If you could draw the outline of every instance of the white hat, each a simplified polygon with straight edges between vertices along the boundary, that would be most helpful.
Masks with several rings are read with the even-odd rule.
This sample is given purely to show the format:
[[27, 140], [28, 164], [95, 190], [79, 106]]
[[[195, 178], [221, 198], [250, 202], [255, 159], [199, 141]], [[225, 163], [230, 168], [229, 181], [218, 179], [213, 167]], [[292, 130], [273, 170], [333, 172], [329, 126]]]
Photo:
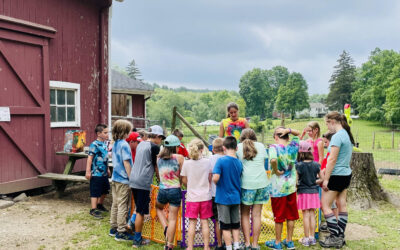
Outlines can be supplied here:
[[164, 140], [165, 139], [164, 132], [162, 128], [163, 127], [161, 127], [158, 125], [153, 125], [155, 126], [151, 126], [149, 130], [149, 133], [154, 134], [159, 136], [163, 136]]

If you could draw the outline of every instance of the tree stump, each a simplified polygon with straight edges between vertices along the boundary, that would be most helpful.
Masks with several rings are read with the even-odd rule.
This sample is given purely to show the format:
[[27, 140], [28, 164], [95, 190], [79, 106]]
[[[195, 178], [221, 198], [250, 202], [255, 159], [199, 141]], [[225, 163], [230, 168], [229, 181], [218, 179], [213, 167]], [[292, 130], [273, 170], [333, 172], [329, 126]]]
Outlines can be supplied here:
[[375, 202], [382, 200], [388, 201], [388, 196], [384, 191], [380, 184], [377, 176], [372, 153], [365, 153], [353, 152], [350, 165], [352, 170], [352, 177], [350, 186], [348, 190], [348, 203], [353, 206], [366, 209], [374, 206]]

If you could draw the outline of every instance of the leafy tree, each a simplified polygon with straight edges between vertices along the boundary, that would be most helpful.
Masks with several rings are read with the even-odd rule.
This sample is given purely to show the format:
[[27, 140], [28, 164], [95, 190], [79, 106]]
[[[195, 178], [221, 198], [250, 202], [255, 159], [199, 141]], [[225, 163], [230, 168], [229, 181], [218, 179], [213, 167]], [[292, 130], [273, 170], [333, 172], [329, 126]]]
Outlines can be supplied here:
[[309, 96], [309, 103], [324, 103], [326, 102], [327, 94], [314, 94]]
[[132, 59], [132, 60], [128, 65], [126, 68], [126, 70], [128, 74], [129, 77], [136, 80], [143, 80], [139, 78], [141, 75], [141, 73], [136, 64], [134, 59]]
[[265, 116], [265, 103], [271, 96], [271, 89], [268, 83], [267, 78], [266, 71], [262, 70], [258, 68], [256, 68], [247, 72], [241, 77], [239, 85], [239, 92], [246, 104], [247, 111], [248, 115], [258, 115], [262, 118], [266, 117]]
[[307, 91], [308, 87], [306, 82], [301, 74], [295, 72], [290, 75], [286, 84], [280, 86], [277, 97], [276, 106], [277, 110], [284, 113], [290, 113], [293, 120], [296, 111], [300, 111], [306, 108], [309, 108], [308, 95]]
[[347, 52], [345, 50], [337, 61], [339, 63], [334, 67], [334, 71], [329, 82], [330, 82], [330, 91], [327, 97], [326, 102], [331, 109], [338, 110], [343, 110], [346, 103], [351, 103], [352, 88], [352, 84], [355, 80], [356, 67], [355, 66], [353, 60]]
[[265, 110], [267, 117], [272, 117], [272, 114], [274, 110], [274, 107], [280, 86], [285, 85], [289, 77], [289, 72], [287, 68], [282, 66], [276, 66], [271, 69], [266, 71], [268, 84], [271, 88], [271, 93], [269, 96], [270, 99], [266, 101], [265, 106]]
[[391, 85], [386, 91], [386, 101], [383, 107], [385, 111], [385, 117], [386, 121], [392, 124], [399, 124], [400, 122], [400, 79], [397, 79], [392, 82], [391, 81]]

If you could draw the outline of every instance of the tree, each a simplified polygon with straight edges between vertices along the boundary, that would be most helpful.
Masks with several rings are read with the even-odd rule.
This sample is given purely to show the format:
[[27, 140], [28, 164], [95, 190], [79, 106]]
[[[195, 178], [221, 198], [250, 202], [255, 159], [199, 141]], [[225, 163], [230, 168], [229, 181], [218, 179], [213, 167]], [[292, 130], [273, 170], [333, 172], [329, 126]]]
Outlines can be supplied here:
[[269, 97], [270, 99], [266, 101], [265, 106], [265, 110], [267, 117], [272, 117], [272, 114], [274, 110], [274, 104], [276, 103], [279, 87], [286, 84], [290, 74], [287, 68], [282, 66], [276, 66], [271, 69], [266, 71], [268, 85], [271, 87], [271, 92]]
[[242, 97], [246, 103], [247, 115], [251, 116], [252, 115], [259, 115], [263, 119], [265, 116], [265, 104], [267, 100], [271, 98], [271, 88], [268, 83], [266, 73], [263, 69], [256, 68], [247, 72], [241, 77], [239, 85], [239, 92]]
[[300, 111], [306, 108], [309, 108], [308, 95], [307, 91], [308, 87], [306, 82], [303, 77], [300, 73], [293, 72], [289, 77], [286, 84], [279, 87], [276, 103], [276, 109], [282, 113], [290, 113], [293, 120], [296, 111]]
[[141, 73], [136, 64], [134, 59], [132, 59], [132, 60], [128, 65], [126, 68], [128, 75], [131, 79], [138, 80], [143, 80], [139, 78], [141, 75]]
[[391, 85], [386, 91], [386, 101], [384, 105], [383, 104], [383, 108], [385, 111], [385, 117], [386, 121], [392, 124], [399, 124], [400, 122], [400, 79], [397, 79], [392, 82], [391, 81]]
[[355, 66], [353, 60], [347, 52], [344, 50], [340, 57], [337, 61], [338, 65], [334, 66], [334, 71], [329, 81], [330, 83], [330, 91], [327, 97], [326, 103], [327, 103], [330, 109], [339, 110], [343, 111], [345, 103], [351, 103], [352, 88], [352, 84], [355, 80], [356, 67]]
[[309, 103], [324, 103], [326, 102], [327, 94], [314, 94], [309, 96]]

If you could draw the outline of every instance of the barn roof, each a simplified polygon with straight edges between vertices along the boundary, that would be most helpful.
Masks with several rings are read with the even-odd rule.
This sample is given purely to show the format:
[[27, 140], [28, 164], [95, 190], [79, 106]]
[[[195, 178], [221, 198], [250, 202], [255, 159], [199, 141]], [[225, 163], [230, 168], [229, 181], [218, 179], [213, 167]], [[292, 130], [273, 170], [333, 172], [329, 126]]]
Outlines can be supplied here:
[[130, 78], [122, 73], [119, 72], [113, 69], [111, 71], [111, 76], [112, 92], [115, 93], [122, 93], [139, 94], [148, 95], [155, 91], [154, 90], [152, 86], [140, 80], [135, 80]]

